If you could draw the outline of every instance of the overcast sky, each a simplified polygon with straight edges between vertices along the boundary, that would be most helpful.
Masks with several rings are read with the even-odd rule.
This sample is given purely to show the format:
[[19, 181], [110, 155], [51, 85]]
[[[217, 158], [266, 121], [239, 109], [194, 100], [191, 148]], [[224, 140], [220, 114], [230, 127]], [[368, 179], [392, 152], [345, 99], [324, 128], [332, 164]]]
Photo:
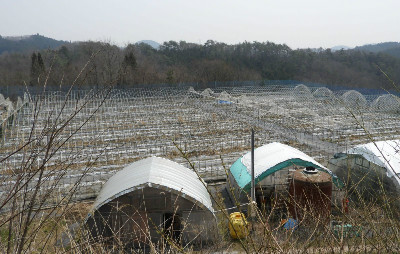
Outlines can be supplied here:
[[56, 39], [72, 41], [94, 40], [109, 41], [121, 45], [142, 40], [153, 40], [160, 43], [170, 40], [203, 43], [209, 39], [231, 44], [246, 41], [269, 41], [277, 43], [285, 43], [292, 48], [319, 47], [327, 48], [338, 45], [353, 46], [390, 41], [400, 41], [400, 0], [258, 0], [142, 0], [114, 0], [110, 1], [94, 0], [0, 0], [0, 35], [5, 36], [39, 34]]

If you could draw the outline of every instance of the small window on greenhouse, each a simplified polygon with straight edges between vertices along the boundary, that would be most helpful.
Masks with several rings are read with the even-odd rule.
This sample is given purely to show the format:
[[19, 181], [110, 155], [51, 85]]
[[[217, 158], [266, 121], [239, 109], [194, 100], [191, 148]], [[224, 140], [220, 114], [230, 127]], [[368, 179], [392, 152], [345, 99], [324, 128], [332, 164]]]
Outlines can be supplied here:
[[363, 158], [359, 156], [356, 156], [355, 159], [355, 164], [359, 166], [363, 166]]
[[370, 161], [367, 160], [363, 158], [362, 160], [363, 162], [363, 167], [369, 168], [370, 166]]

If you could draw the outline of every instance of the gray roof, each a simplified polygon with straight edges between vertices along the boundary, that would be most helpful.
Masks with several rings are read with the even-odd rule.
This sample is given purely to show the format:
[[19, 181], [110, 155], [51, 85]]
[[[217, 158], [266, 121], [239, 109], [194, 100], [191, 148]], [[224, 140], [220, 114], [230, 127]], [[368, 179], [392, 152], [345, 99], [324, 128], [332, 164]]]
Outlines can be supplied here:
[[199, 178], [195, 172], [179, 164], [164, 158], [155, 157], [151, 157], [133, 163], [118, 172], [105, 183], [93, 205], [93, 210], [96, 210], [103, 205], [120, 196], [138, 189], [141, 189], [145, 187], [151, 187], [170, 190], [179, 194], [183, 197], [196, 203], [200, 206], [205, 207], [213, 213], [212, 202], [210, 196], [206, 188], [206, 184]]

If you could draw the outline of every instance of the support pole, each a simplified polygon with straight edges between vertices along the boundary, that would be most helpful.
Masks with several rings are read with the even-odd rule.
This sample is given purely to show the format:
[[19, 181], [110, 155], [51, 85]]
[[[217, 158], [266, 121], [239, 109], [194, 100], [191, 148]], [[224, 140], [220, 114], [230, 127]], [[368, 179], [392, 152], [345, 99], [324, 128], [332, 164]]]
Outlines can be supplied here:
[[256, 206], [255, 189], [255, 182], [254, 163], [254, 130], [252, 127], [251, 132], [251, 202], [249, 206], [249, 207], [250, 210], [248, 214], [251, 225], [251, 232], [255, 232], [254, 223], [256, 223], [256, 210], [257, 204]]
[[252, 127], [251, 132], [251, 201], [254, 202], [255, 202], [255, 184], [254, 167], [254, 130]]

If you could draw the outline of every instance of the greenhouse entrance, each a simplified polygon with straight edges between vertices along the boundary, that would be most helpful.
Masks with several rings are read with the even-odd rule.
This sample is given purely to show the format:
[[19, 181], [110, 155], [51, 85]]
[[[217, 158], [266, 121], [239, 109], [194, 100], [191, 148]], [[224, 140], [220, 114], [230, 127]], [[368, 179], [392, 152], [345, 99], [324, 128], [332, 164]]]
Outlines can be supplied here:
[[181, 230], [181, 219], [179, 214], [167, 213], [165, 213], [164, 216], [164, 232], [166, 232], [166, 236], [169, 238], [170, 238], [176, 242], [180, 242]]

